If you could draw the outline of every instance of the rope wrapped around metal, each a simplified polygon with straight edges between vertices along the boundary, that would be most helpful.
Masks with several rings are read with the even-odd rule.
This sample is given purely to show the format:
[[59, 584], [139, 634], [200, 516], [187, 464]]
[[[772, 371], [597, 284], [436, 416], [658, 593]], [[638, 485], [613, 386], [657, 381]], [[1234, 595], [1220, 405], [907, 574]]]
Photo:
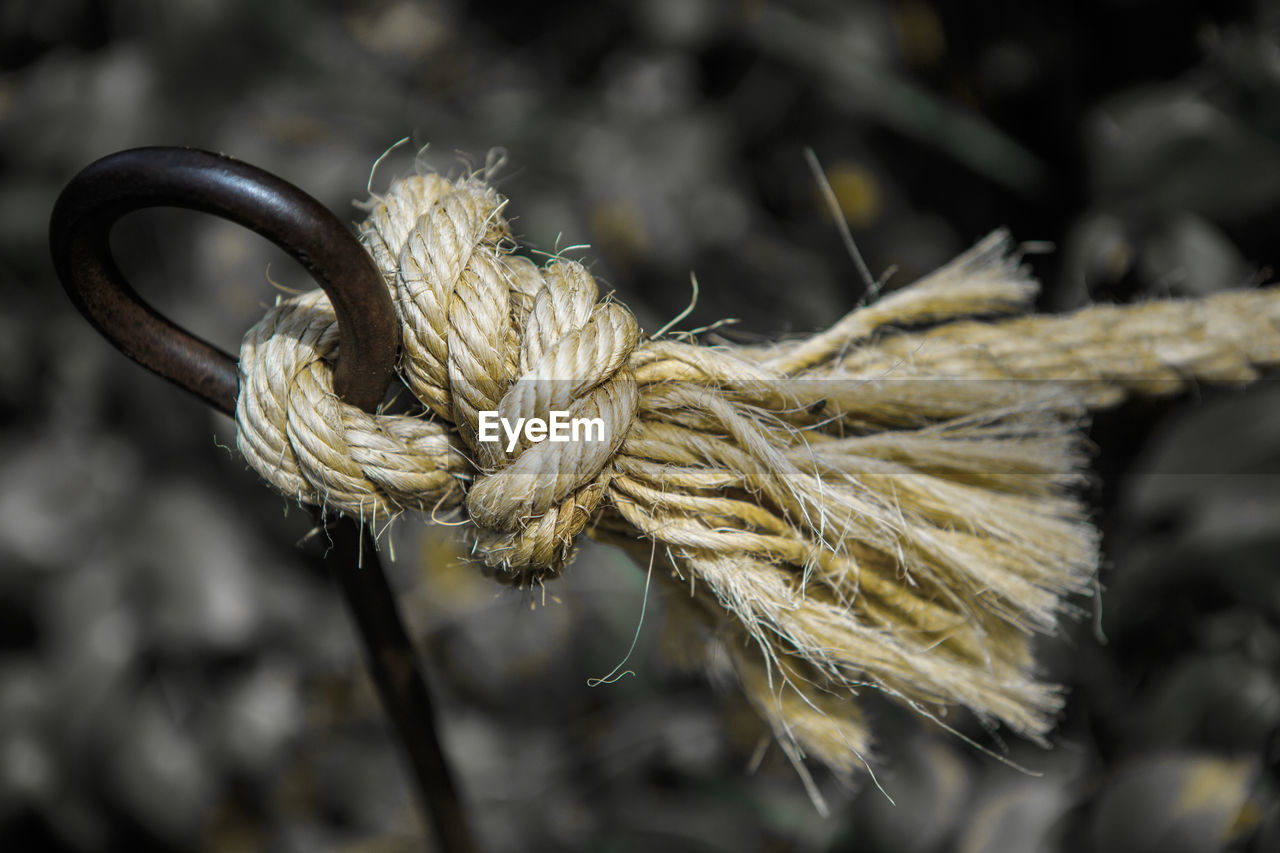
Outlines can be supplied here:
[[[281, 300], [245, 338], [240, 360], [239, 447], [252, 466], [285, 495], [376, 523], [413, 509], [433, 514], [463, 508], [477, 555], [500, 580], [527, 588], [561, 572], [583, 530], [655, 562], [667, 597], [665, 634], [688, 665], [728, 664], [789, 755], [813, 754], [838, 771], [862, 764], [872, 741], [853, 694], [868, 688], [882, 691], [932, 718], [957, 703], [1034, 739], [1046, 733], [1063, 701], [1059, 690], [1037, 678], [1031, 644], [1034, 634], [1053, 631], [1066, 594], [1089, 592], [1098, 561], [1098, 537], [1076, 492], [1088, 457], [1081, 432], [1089, 412], [1135, 393], [1172, 393], [1198, 380], [1244, 384], [1280, 360], [1280, 293], [1266, 289], [1225, 293], [1200, 300], [1094, 307], [1061, 317], [1029, 314], [1038, 289], [1001, 231], [934, 273], [851, 313], [813, 337], [751, 347], [642, 336], [630, 311], [605, 298], [584, 266], [559, 258], [541, 267], [516, 252], [500, 198], [481, 178], [415, 174], [371, 200], [361, 236], [393, 297], [400, 324], [399, 376], [423, 407], [421, 416], [370, 414], [337, 399], [329, 367], [338, 346], [334, 312], [320, 290]], [[603, 423], [591, 441], [482, 440], [483, 417], [546, 418], [558, 411]]]

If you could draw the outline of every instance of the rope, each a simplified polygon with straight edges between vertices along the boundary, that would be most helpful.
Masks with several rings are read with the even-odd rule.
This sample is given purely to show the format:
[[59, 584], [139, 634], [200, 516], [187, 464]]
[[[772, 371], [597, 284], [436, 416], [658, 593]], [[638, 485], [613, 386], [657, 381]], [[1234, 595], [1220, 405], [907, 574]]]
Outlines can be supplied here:
[[[1065, 595], [1088, 592], [1098, 561], [1098, 536], [1075, 492], [1088, 463], [1080, 429], [1089, 409], [1114, 404], [1130, 393], [1172, 393], [1199, 379], [1242, 384], [1280, 360], [1280, 295], [1270, 289], [1227, 293], [1196, 301], [1094, 307], [1066, 316], [1026, 316], [1038, 291], [1000, 231], [928, 277], [851, 313], [815, 337], [757, 348], [642, 338], [630, 311], [604, 298], [585, 267], [559, 258], [540, 268], [516, 253], [499, 196], [479, 179], [420, 174], [399, 181], [371, 202], [362, 237], [393, 292], [402, 329], [400, 377], [423, 407], [423, 416], [365, 414], [335, 398], [329, 367], [337, 342], [335, 316], [320, 290], [280, 301], [247, 335], [241, 352], [238, 445], [249, 463], [283, 495], [376, 523], [412, 509], [436, 514], [462, 506], [471, 524], [475, 553], [501, 580], [525, 588], [561, 572], [583, 530], [655, 560], [667, 600], [666, 638], [689, 666], [728, 666], [792, 757], [811, 752], [839, 771], [855, 769], [872, 744], [853, 696], [862, 687], [880, 690], [934, 719], [954, 703], [1035, 739], [1046, 733], [1062, 703], [1060, 691], [1035, 676], [1030, 637], [1053, 629]], [[485, 417], [550, 419], [556, 411], [602, 426], [590, 441], [538, 441], [529, 434], [482, 441]]]

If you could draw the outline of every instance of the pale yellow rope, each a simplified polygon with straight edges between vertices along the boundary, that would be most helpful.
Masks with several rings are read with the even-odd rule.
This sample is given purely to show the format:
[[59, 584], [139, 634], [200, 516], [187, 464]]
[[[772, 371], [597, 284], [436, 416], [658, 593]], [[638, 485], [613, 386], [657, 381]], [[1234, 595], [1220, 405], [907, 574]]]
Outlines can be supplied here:
[[[400, 376], [425, 409], [424, 417], [367, 415], [335, 398], [329, 366], [337, 340], [332, 311], [320, 290], [281, 301], [246, 337], [242, 351], [238, 444], [251, 465], [286, 496], [375, 522], [411, 509], [434, 513], [463, 506], [474, 534], [474, 553], [506, 581], [524, 587], [561, 571], [584, 529], [658, 562], [669, 602], [667, 631], [691, 665], [727, 664], [792, 755], [807, 750], [837, 769], [853, 769], [871, 745], [852, 695], [879, 689], [930, 716], [955, 703], [1034, 738], [1046, 732], [1062, 702], [1058, 690], [1036, 678], [1030, 644], [1033, 633], [1052, 631], [1065, 594], [1087, 591], [1097, 564], [1097, 535], [1074, 491], [1086, 470], [1080, 428], [1089, 410], [1137, 393], [1169, 393], [1195, 381], [1246, 382], [1280, 359], [1280, 295], [1271, 290], [1237, 292], [1195, 301], [1092, 308], [1065, 316], [1025, 316], [1038, 290], [998, 232], [931, 276], [850, 314], [814, 337], [762, 347], [707, 346], [642, 338], [630, 311], [605, 299], [584, 266], [558, 259], [541, 268], [515, 254], [498, 195], [481, 181], [426, 174], [406, 178], [372, 201], [362, 235], [394, 298], [402, 327]], [[604, 422], [603, 438], [579, 442], [479, 441], [481, 413], [545, 418], [555, 410]]]

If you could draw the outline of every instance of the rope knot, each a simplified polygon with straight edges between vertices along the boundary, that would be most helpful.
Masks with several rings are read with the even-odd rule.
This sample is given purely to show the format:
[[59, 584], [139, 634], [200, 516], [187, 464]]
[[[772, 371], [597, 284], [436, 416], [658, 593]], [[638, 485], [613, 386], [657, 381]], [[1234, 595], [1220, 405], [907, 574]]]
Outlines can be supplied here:
[[840, 770], [852, 770], [872, 743], [852, 694], [870, 684], [934, 719], [955, 703], [1035, 738], [1047, 732], [1063, 699], [1037, 676], [1029, 637], [1053, 629], [1063, 594], [1088, 590], [1099, 542], [1076, 492], [1086, 462], [1079, 427], [1087, 410], [1112, 405], [1130, 393], [1169, 392], [1199, 379], [1243, 382], [1280, 363], [1280, 299], [1274, 291], [1239, 291], [1195, 301], [1095, 307], [1062, 318], [1028, 315], [1038, 291], [1000, 231], [924, 279], [852, 312], [815, 336], [754, 347], [646, 339], [627, 310], [604, 299], [582, 265], [558, 259], [541, 268], [515, 253], [501, 198], [476, 177], [452, 181], [425, 173], [401, 180], [373, 201], [361, 234], [394, 296], [402, 330], [400, 376], [432, 417], [367, 414], [336, 399], [328, 363], [337, 345], [333, 312], [320, 290], [283, 300], [247, 335], [241, 353], [238, 444], [249, 462], [286, 495], [376, 521], [410, 509], [432, 511], [466, 505], [478, 555], [504, 579], [523, 587], [564, 566], [582, 529], [633, 551], [667, 590], [668, 631], [689, 661], [732, 667], [748, 697], [794, 757], [807, 750]]
[[607, 489], [611, 461], [634, 419], [638, 398], [635, 380], [627, 364], [640, 336], [634, 316], [619, 304], [598, 301], [597, 283], [581, 264], [558, 259], [542, 269], [511, 252], [501, 197], [476, 179], [448, 181], [433, 174], [398, 182], [374, 207], [363, 234], [394, 291], [403, 329], [401, 374], [412, 392], [436, 415], [452, 423], [478, 469], [465, 502], [476, 528], [476, 550], [488, 565], [502, 568], [520, 582], [561, 568], [570, 558], [574, 541], [593, 516]]

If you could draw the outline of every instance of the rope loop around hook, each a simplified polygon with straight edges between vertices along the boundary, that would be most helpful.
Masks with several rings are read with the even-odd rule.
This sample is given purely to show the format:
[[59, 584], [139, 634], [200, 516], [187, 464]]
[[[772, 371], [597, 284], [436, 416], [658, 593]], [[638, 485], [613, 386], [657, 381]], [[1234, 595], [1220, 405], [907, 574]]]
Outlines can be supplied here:
[[[840, 771], [855, 768], [872, 745], [853, 695], [869, 685], [934, 719], [956, 704], [1035, 739], [1047, 733], [1063, 697], [1037, 676], [1031, 637], [1054, 629], [1066, 594], [1089, 592], [1098, 561], [1098, 535], [1076, 490], [1087, 472], [1082, 430], [1089, 412], [1137, 393], [1170, 393], [1198, 381], [1247, 382], [1280, 362], [1280, 298], [1274, 290], [1238, 291], [1192, 301], [1097, 307], [1060, 317], [1030, 314], [1038, 290], [1004, 232], [997, 232], [929, 276], [854, 311], [815, 336], [763, 346], [701, 345], [690, 339], [646, 339], [625, 307], [605, 297], [585, 266], [556, 257], [541, 267], [516, 252], [501, 197], [476, 176], [453, 180], [430, 173], [407, 176], [370, 201], [361, 234], [398, 312], [401, 378], [422, 406], [422, 416], [361, 414], [335, 400], [328, 368], [336, 347], [332, 310], [316, 292], [281, 301], [247, 337], [241, 355], [240, 446], [251, 465], [285, 494], [374, 521], [412, 510], [464, 509], [476, 555], [507, 583], [529, 588], [563, 571], [583, 530], [654, 562], [668, 604], [666, 632], [687, 662], [732, 666], [748, 697], [793, 756], [812, 753]], [[548, 424], [559, 417], [600, 426], [574, 440], [552, 441]]]

